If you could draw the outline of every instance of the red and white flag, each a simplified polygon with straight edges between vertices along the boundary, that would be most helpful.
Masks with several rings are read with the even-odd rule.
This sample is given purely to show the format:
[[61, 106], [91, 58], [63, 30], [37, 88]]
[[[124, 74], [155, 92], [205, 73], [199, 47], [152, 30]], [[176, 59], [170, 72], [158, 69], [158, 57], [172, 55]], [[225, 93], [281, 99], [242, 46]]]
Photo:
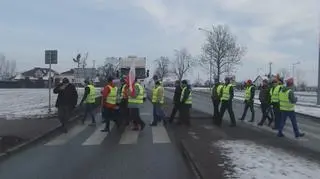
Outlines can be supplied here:
[[135, 89], [134, 85], [136, 73], [135, 75], [135, 63], [133, 59], [132, 62], [128, 76], [129, 89], [131, 93], [130, 95], [133, 96], [135, 95]]

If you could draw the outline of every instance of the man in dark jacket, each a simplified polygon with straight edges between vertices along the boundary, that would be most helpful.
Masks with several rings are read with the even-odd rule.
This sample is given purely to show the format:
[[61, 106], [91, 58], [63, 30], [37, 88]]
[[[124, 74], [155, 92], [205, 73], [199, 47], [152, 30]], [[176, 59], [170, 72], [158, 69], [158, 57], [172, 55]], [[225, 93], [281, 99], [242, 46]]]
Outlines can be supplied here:
[[172, 110], [171, 117], [170, 115], [169, 123], [172, 123], [176, 114], [177, 110], [178, 112], [180, 101], [181, 93], [182, 89], [181, 86], [180, 81], [177, 80], [175, 83], [175, 90], [173, 100], [174, 106]]
[[242, 117], [239, 120], [243, 121], [245, 119], [247, 112], [248, 108], [250, 108], [251, 113], [251, 115], [252, 113], [250, 122], [253, 122], [254, 120], [255, 113], [254, 108], [254, 102], [255, 90], [255, 86], [253, 85], [251, 80], [248, 80], [246, 84], [245, 94], [245, 98], [244, 103], [245, 105]]
[[75, 86], [72, 84], [68, 82], [70, 81], [66, 78], [64, 78], [62, 82], [55, 88], [54, 88], [53, 92], [56, 94], [58, 94], [58, 97], [56, 102], [56, 106], [58, 109], [58, 117], [61, 124], [61, 129], [62, 127], [63, 132], [67, 132], [66, 122], [69, 120], [72, 110], [74, 109], [77, 104], [78, 96]]
[[260, 88], [259, 99], [261, 104], [260, 105], [262, 113], [262, 118], [258, 125], [261, 126], [263, 125], [266, 119], [268, 119], [269, 123], [268, 124], [269, 127], [271, 125], [273, 118], [268, 115], [269, 112], [271, 107], [270, 105], [271, 101], [270, 90], [268, 82], [269, 81], [265, 79], [263, 82], [261, 89]]

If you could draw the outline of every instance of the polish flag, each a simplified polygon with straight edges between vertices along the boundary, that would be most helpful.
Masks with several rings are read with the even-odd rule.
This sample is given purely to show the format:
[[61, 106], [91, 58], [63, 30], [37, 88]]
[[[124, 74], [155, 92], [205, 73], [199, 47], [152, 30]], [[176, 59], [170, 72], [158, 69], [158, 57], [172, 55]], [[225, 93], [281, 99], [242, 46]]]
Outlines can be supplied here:
[[134, 96], [135, 94], [135, 89], [134, 85], [136, 73], [135, 75], [135, 63], [133, 59], [132, 62], [128, 76], [129, 90], [130, 88], [131, 94], [129, 95]]

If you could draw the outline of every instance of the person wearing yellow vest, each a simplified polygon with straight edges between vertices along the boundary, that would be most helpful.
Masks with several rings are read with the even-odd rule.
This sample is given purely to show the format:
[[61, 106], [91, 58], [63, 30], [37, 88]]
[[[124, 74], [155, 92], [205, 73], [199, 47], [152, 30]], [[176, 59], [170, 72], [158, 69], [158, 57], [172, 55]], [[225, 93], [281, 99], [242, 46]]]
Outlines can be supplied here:
[[83, 97], [80, 103], [81, 106], [84, 102], [85, 104], [85, 112], [83, 120], [82, 118], [82, 123], [84, 124], [85, 119], [86, 120], [88, 114], [88, 112], [92, 119], [92, 124], [89, 124], [94, 126], [96, 124], [94, 111], [96, 100], [96, 90], [92, 82], [89, 82], [89, 80], [85, 80], [84, 82], [86, 86], [85, 88], [85, 92]]
[[245, 93], [245, 97], [244, 102], [245, 105], [242, 117], [239, 120], [243, 121], [245, 119], [248, 109], [249, 108], [250, 108], [251, 114], [251, 120], [248, 122], [253, 122], [254, 120], [255, 115], [254, 106], [255, 87], [252, 83], [251, 79], [250, 81], [249, 79], [246, 83]]
[[281, 117], [280, 110], [279, 93], [281, 90], [283, 86], [282, 83], [283, 82], [282, 79], [273, 79], [272, 83], [273, 85], [273, 86], [270, 90], [271, 101], [271, 105], [274, 113], [274, 125], [273, 129], [277, 130], [278, 129], [279, 129]]
[[220, 83], [218, 78], [215, 79], [215, 84], [212, 90], [211, 98], [213, 103], [214, 108], [213, 113], [214, 111], [213, 116], [213, 123], [216, 124], [217, 124], [219, 116], [219, 109], [220, 101], [222, 94], [223, 85], [221, 84]]
[[233, 110], [232, 102], [234, 95], [233, 85], [230, 83], [231, 79], [227, 77], [225, 79], [225, 84], [222, 90], [221, 104], [220, 111], [220, 116], [217, 123], [217, 126], [221, 126], [222, 122], [222, 119], [226, 110], [228, 110], [228, 111], [230, 118], [231, 122], [230, 127], [234, 127], [236, 126], [236, 122]]
[[286, 80], [286, 87], [282, 87], [282, 88], [279, 93], [280, 108], [281, 118], [280, 124], [277, 136], [280, 137], [284, 137], [283, 130], [284, 127], [286, 122], [287, 117], [289, 117], [291, 121], [294, 132], [296, 138], [302, 137], [306, 134], [300, 132], [298, 127], [295, 112], [295, 105], [297, 101], [297, 96], [296, 98], [292, 89], [294, 85], [293, 78], [288, 78], [290, 79]]
[[157, 123], [163, 121], [164, 126], [166, 123], [165, 119], [165, 115], [162, 109], [162, 105], [164, 104], [164, 91], [163, 86], [162, 86], [160, 81], [156, 81], [155, 84], [154, 88], [152, 90], [152, 99], [151, 101], [153, 105], [153, 120], [150, 126], [157, 126]]
[[121, 82], [121, 86], [119, 90], [118, 91], [120, 94], [120, 106], [119, 104], [120, 110], [121, 120], [124, 122], [126, 126], [129, 125], [130, 121], [129, 120], [128, 101], [128, 85], [126, 83], [125, 79], [122, 79]]
[[183, 124], [187, 126], [190, 126], [190, 110], [192, 107], [192, 93], [191, 88], [187, 81], [188, 80], [182, 80], [181, 84], [182, 90], [180, 99], [179, 112], [180, 119], [178, 123], [176, 124]]
[[137, 81], [137, 77], [133, 85], [134, 87], [134, 93], [133, 95], [131, 94], [132, 92], [129, 87], [128, 92], [128, 101], [129, 115], [134, 124], [133, 130], [139, 130], [139, 126], [140, 126], [140, 130], [143, 130], [145, 126], [145, 124], [143, 120], [141, 119], [140, 114], [140, 109], [142, 106], [144, 102], [144, 87], [140, 84]]
[[110, 120], [113, 120], [116, 124], [118, 128], [120, 126], [119, 122], [116, 117], [117, 103], [117, 94], [118, 88], [114, 85], [112, 76], [111, 78], [110, 76], [107, 81], [107, 85], [104, 87], [102, 96], [101, 100], [102, 114], [103, 119], [106, 124], [104, 129], [100, 131], [105, 132], [110, 132]]

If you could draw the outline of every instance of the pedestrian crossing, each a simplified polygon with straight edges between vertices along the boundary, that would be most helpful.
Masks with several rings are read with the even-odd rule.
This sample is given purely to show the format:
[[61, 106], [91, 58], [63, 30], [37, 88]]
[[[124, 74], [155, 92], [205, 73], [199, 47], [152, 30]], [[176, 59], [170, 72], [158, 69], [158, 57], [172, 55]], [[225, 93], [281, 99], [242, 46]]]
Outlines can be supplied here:
[[[108, 140], [108, 136], [112, 135], [113, 133], [117, 133], [117, 127], [112, 121], [110, 124], [110, 132], [100, 132], [104, 129], [105, 125], [101, 123], [94, 126], [90, 126], [86, 124], [78, 124], [71, 128], [68, 133], [64, 133], [59, 135], [51, 140], [44, 143], [44, 146], [60, 146], [65, 145], [69, 143], [74, 140], [75, 141], [81, 141], [78, 145], [85, 146], [94, 146], [101, 145], [104, 141]], [[162, 124], [157, 126], [147, 127], [147, 125], [143, 131], [133, 131], [129, 126], [124, 129], [122, 133], [118, 133], [119, 138], [118, 145], [136, 145], [140, 142], [142, 133], [143, 133], [143, 137], [144, 136], [152, 135], [152, 137], [150, 136], [150, 144], [167, 144], [171, 143], [169, 135], [166, 128]], [[81, 135], [84, 133], [91, 133], [88, 135]], [[80, 140], [79, 137], [82, 139]]]

